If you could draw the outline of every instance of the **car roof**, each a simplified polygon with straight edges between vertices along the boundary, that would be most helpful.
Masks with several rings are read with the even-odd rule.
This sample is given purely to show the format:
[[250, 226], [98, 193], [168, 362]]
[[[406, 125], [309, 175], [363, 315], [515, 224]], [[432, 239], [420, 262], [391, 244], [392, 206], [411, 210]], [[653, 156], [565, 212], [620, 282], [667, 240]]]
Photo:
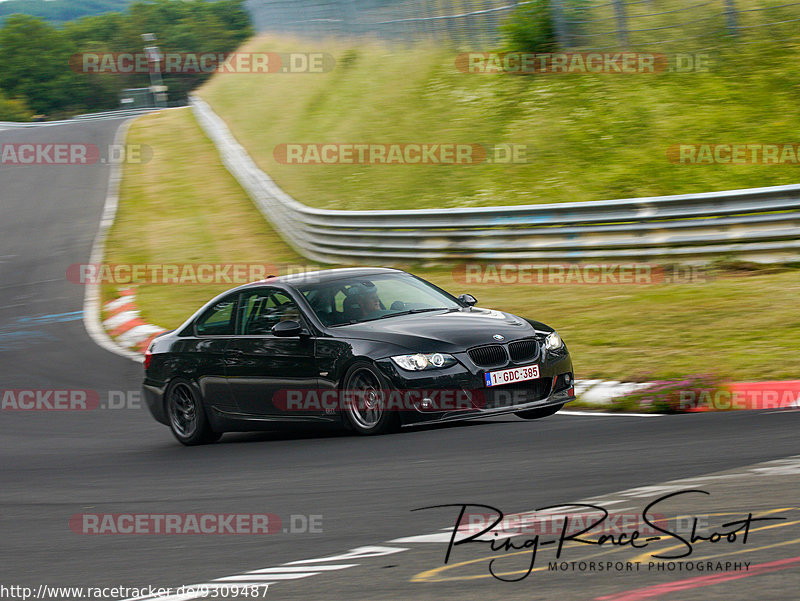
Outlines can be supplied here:
[[313, 271], [308, 271], [280, 276], [274, 276], [246, 284], [239, 288], [245, 288], [256, 287], [271, 284], [280, 284], [301, 285], [305, 283], [319, 283], [329, 281], [333, 281], [348, 277], [362, 277], [390, 273], [406, 273], [401, 270], [391, 268], [375, 267], [359, 267], [355, 268], [337, 268]]

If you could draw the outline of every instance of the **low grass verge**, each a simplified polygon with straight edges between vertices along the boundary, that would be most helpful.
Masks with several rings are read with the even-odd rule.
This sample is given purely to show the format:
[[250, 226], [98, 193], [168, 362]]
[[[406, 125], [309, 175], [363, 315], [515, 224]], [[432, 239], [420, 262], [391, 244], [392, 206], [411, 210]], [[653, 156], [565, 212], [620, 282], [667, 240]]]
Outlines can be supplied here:
[[[684, 284], [542, 285], [502, 285], [489, 281], [467, 285], [452, 266], [400, 265], [454, 293], [471, 292], [479, 299], [479, 304], [538, 319], [558, 329], [571, 349], [577, 377], [622, 380], [678, 379], [700, 372], [725, 380], [737, 381], [796, 378], [800, 370], [797, 342], [800, 337], [800, 314], [797, 309], [800, 292], [800, 273], [791, 269], [758, 268], [751, 271], [722, 268], [707, 272], [702, 280]], [[162, 264], [203, 263], [266, 263], [314, 267], [291, 251], [275, 233], [220, 162], [212, 143], [204, 136], [188, 110], [174, 110], [139, 118], [131, 128], [128, 143], [150, 145], [154, 156], [148, 163], [125, 166], [119, 212], [107, 244], [106, 263]], [[229, 287], [225, 285], [170, 285], [144, 284], [138, 287], [138, 305], [147, 321], [172, 329], [213, 295]], [[113, 296], [113, 288], [105, 286], [105, 298]]]
[[[188, 108], [167, 111], [138, 118], [129, 130], [127, 143], [152, 148], [152, 158], [146, 162], [125, 165], [118, 212], [107, 242], [105, 262], [114, 265], [166, 265], [227, 263], [250, 264], [304, 263], [275, 233], [238, 184], [220, 162], [215, 148], [198, 127]], [[137, 287], [137, 303], [145, 320], [169, 328], [177, 326], [212, 296], [232, 286], [224, 284], [190, 284], [174, 286], [166, 284], [146, 284]], [[103, 285], [102, 292], [105, 300], [111, 299], [119, 286]]]

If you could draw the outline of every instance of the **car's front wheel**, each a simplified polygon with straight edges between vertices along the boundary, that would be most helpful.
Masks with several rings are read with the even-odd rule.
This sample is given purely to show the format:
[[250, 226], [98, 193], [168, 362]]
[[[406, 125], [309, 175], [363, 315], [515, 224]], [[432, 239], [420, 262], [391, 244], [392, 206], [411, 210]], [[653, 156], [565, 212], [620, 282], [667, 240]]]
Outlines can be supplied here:
[[172, 383], [167, 394], [166, 406], [170, 429], [179, 442], [188, 446], [203, 444], [216, 441], [220, 438], [221, 434], [213, 431], [208, 421], [201, 399], [188, 381], [179, 380]]
[[388, 386], [385, 380], [372, 365], [364, 361], [359, 361], [350, 367], [343, 380], [346, 393], [346, 402], [343, 408], [345, 424], [351, 430], [362, 435], [369, 435], [382, 434], [397, 430], [399, 426], [399, 417], [396, 412], [390, 410], [386, 407]]
[[524, 419], [538, 419], [550, 416], [556, 413], [563, 408], [564, 404], [563, 402], [562, 404], [554, 405], [538, 409], [534, 409], [523, 411], [515, 412], [516, 415]]

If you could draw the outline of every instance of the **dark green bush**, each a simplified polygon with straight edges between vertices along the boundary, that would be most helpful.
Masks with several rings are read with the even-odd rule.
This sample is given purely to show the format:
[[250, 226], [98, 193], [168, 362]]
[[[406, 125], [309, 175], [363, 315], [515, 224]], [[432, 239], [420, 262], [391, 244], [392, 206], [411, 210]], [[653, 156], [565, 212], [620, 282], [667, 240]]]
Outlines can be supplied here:
[[519, 52], [544, 53], [557, 51], [558, 47], [552, 10], [549, 0], [534, 0], [536, 1], [518, 7], [501, 28], [504, 35], [506, 48], [510, 51]]

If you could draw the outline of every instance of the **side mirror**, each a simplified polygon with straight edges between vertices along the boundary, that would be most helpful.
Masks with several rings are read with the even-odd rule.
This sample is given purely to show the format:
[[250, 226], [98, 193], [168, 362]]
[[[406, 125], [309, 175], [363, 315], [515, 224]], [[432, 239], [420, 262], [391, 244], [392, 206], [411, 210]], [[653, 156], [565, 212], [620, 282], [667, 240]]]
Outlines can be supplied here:
[[461, 294], [458, 298], [459, 301], [468, 306], [473, 306], [477, 304], [477, 299], [470, 294]]
[[271, 331], [274, 336], [279, 337], [294, 337], [298, 336], [302, 333], [303, 329], [299, 322], [292, 320], [280, 321], [272, 327]]

